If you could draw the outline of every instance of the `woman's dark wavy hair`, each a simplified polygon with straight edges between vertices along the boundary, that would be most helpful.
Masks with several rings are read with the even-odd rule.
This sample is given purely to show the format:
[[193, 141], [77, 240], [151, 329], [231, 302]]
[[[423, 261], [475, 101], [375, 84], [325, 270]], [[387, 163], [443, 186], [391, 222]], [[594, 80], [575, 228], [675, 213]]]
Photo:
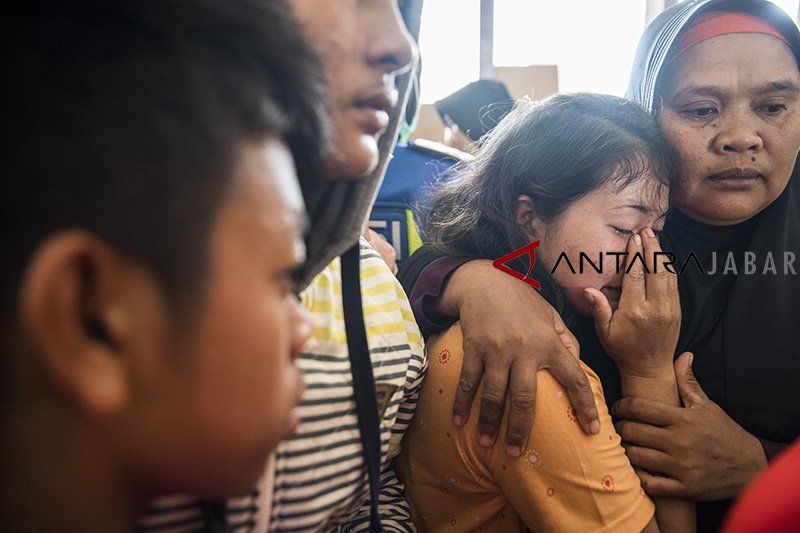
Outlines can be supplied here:
[[[445, 253], [495, 259], [534, 241], [517, 222], [517, 199], [520, 194], [530, 195], [538, 216], [547, 222], [553, 222], [575, 201], [609, 183], [621, 188], [652, 172], [660, 181], [653, 188], [654, 196], [669, 185], [676, 173], [676, 164], [671, 149], [661, 136], [654, 118], [633, 101], [609, 95], [579, 93], [556, 95], [540, 102], [521, 100], [489, 135], [474, 161], [467, 163], [435, 186], [420, 208], [420, 220], [426, 242]], [[546, 268], [536, 261], [532, 276], [542, 283], [542, 293], [562, 314], [565, 310], [560, 292]], [[528, 262], [526, 258], [510, 266], [523, 273], [528, 271]]]

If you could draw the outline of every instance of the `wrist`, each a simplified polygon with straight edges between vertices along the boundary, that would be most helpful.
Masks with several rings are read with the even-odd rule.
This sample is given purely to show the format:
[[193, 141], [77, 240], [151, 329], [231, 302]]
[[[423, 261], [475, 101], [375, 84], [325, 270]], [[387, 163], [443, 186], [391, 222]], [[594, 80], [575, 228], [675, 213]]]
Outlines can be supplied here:
[[621, 391], [623, 396], [636, 396], [655, 400], [672, 405], [679, 406], [680, 402], [674, 371], [670, 368], [669, 373], [665, 372], [660, 372], [652, 374], [643, 374], [639, 372], [625, 372], [620, 369], [620, 377]]
[[624, 359], [618, 360], [614, 358], [616, 364], [621, 377], [627, 376], [633, 379], [638, 379], [658, 381], [665, 381], [670, 380], [675, 383], [675, 373], [673, 363], [673, 354], [670, 352], [657, 357], [653, 357], [651, 361], [644, 360], [641, 356], [633, 357], [631, 363], [627, 363]]
[[467, 262], [460, 266], [450, 274], [449, 278], [445, 282], [442, 297], [437, 300], [436, 311], [442, 315], [458, 317], [463, 303], [469, 301], [469, 295], [470, 291], [477, 287], [481, 286], [480, 280], [485, 278], [487, 272], [493, 268], [490, 261], [481, 259], [475, 259]]
[[625, 376], [636, 379], [659, 381], [665, 381], [669, 380], [675, 383], [674, 370], [673, 366], [646, 366], [636, 365], [626, 366], [618, 365], [620, 376]]

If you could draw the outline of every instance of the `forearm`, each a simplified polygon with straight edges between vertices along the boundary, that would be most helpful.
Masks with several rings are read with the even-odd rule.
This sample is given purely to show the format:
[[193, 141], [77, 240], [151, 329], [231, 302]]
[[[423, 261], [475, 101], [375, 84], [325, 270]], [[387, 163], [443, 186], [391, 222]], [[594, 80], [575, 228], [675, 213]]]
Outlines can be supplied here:
[[[623, 396], [633, 396], [646, 398], [675, 406], [680, 406], [680, 399], [674, 372], [671, 367], [667, 371], [657, 372], [652, 376], [646, 377], [629, 373], [621, 373], [621, 387]], [[696, 526], [694, 502], [682, 499], [664, 498], [652, 498], [656, 507], [655, 516], [660, 532], [693, 532]]]
[[695, 502], [681, 499], [653, 498], [653, 501], [656, 507], [655, 514], [656, 521], [661, 532], [666, 533], [693, 533], [696, 529]]
[[451, 274], [470, 258], [463, 257], [443, 257], [434, 251], [423, 247], [414, 254], [402, 265], [398, 276], [409, 297], [411, 307], [424, 339], [448, 327], [458, 318], [454, 315], [446, 315], [437, 311], [438, 301]]
[[490, 260], [473, 259], [460, 265], [449, 277], [444, 284], [443, 289], [432, 310], [440, 315], [456, 317], [460, 315], [460, 303], [467, 299], [470, 292], [481, 285], [480, 280], [486, 279], [486, 274], [492, 272], [493, 267]]

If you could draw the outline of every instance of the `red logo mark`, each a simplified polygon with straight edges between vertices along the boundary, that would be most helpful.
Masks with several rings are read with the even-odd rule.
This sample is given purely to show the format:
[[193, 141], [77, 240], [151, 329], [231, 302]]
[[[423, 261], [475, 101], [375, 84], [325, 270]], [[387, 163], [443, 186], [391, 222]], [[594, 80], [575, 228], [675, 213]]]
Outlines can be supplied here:
[[[492, 263], [494, 267], [510, 275], [515, 278], [531, 285], [535, 288], [540, 290], [540, 282], [532, 278], [528, 277], [534, 267], [535, 261], [535, 250], [540, 244], [540, 240], [534, 242], [516, 250], [497, 259]], [[529, 268], [525, 276], [504, 264], [522, 255], [527, 254], [529, 258]]]

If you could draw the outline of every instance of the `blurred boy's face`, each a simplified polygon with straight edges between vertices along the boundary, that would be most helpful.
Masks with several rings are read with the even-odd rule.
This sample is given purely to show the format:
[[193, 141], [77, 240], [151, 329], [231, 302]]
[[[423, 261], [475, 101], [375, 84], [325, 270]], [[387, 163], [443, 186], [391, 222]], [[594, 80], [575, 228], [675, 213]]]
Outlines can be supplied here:
[[412, 57], [412, 43], [399, 12], [396, 0], [290, 0], [290, 5], [309, 39], [319, 51], [323, 60], [329, 87], [330, 109], [334, 133], [333, 137], [334, 149], [328, 172], [329, 179], [357, 179], [365, 176], [374, 169], [378, 159], [377, 141], [388, 125], [390, 112], [396, 107], [398, 96], [395, 86], [395, 76], [409, 65]]
[[191, 310], [192, 322], [181, 333], [166, 327], [162, 352], [145, 396], [149, 401], [145, 422], [151, 423], [153, 444], [147, 462], [157, 470], [147, 474], [153, 479], [169, 480], [172, 490], [192, 490], [203, 496], [222, 496], [248, 491], [262, 474], [268, 454], [293, 428], [295, 422], [290, 412], [301, 396], [302, 380], [294, 360], [310, 332], [310, 324], [295, 295], [292, 273], [305, 256], [301, 235], [303, 208], [291, 157], [283, 143], [274, 140], [245, 146], [231, 193], [219, 212], [209, 238], [210, 267], [204, 297], [199, 300], [199, 310]]

